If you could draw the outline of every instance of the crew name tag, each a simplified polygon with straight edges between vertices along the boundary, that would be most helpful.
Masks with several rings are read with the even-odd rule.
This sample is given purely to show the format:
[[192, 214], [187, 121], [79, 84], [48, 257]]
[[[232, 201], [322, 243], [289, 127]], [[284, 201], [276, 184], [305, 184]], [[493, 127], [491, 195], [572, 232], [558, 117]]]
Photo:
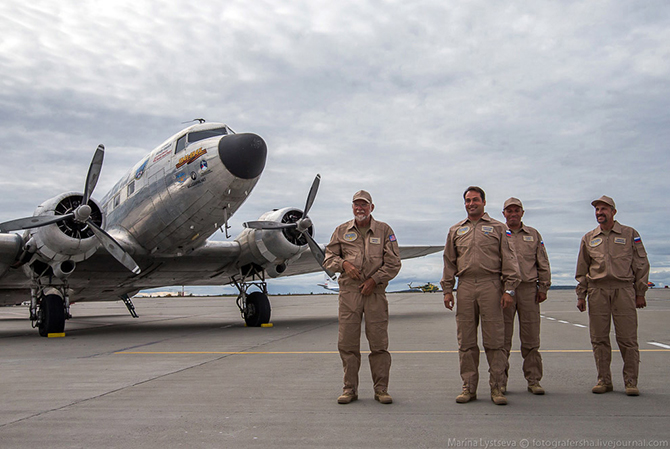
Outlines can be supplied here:
[[523, 240], [527, 242], [532, 242], [534, 241], [534, 237], [532, 236], [525, 235], [524, 237], [523, 235]]
[[494, 230], [495, 229], [491, 226], [482, 226], [482, 231], [486, 234], [492, 233]]
[[381, 243], [381, 239], [379, 238], [371, 237], [370, 239], [370, 243], [373, 244], [379, 244]]
[[614, 243], [619, 244], [626, 244], [626, 238], [621, 237], [617, 237], [614, 239]]

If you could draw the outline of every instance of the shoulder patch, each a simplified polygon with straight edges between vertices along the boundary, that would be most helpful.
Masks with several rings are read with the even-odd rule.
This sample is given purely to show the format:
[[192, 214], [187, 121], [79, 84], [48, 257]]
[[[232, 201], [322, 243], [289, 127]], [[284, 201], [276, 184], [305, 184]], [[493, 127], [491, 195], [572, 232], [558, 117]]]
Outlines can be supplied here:
[[343, 238], [344, 238], [345, 241], [352, 242], [356, 240], [358, 236], [356, 232], [348, 232], [350, 233], [345, 233]]
[[640, 236], [636, 236], [638, 237], [634, 237], [634, 243], [641, 243], [642, 241]]
[[393, 234], [392, 233], [389, 237], [389, 241], [394, 242], [397, 240], [395, 235]]
[[596, 247], [600, 245], [602, 243], [603, 239], [600, 237], [592, 239], [589, 243], [589, 246], [592, 247]]
[[469, 232], [470, 228], [469, 226], [463, 226], [458, 229], [456, 234], [460, 236], [463, 235], [467, 234]]

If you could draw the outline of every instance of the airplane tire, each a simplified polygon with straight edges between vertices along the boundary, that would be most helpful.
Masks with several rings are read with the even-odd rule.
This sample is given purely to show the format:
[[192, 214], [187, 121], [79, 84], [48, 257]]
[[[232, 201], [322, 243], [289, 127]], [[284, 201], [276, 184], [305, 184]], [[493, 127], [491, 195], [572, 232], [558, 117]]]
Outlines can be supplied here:
[[261, 292], [253, 292], [246, 297], [246, 312], [244, 317], [246, 325], [249, 327], [259, 327], [263, 324], [269, 323], [271, 314], [271, 308], [268, 296]]
[[40, 308], [41, 318], [39, 328], [39, 334], [44, 337], [46, 337], [51, 333], [61, 333], [64, 331], [65, 321], [65, 312], [63, 299], [57, 295], [47, 295], [42, 299]]

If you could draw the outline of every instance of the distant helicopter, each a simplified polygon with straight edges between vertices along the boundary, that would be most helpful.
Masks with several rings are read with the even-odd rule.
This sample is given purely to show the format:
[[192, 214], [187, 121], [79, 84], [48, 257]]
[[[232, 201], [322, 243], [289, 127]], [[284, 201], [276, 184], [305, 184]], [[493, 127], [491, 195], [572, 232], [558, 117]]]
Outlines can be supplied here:
[[427, 283], [422, 285], [414, 286], [410, 282], [408, 285], [411, 290], [419, 290], [423, 292], [423, 293], [430, 292], [428, 293], [436, 292], [440, 291], [440, 288], [436, 285], [429, 282]]

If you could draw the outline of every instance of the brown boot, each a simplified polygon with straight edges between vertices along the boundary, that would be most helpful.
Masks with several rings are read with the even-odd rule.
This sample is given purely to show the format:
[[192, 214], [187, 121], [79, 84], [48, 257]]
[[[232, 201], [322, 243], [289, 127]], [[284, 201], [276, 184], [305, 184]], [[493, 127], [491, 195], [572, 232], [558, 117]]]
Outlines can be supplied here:
[[629, 396], [639, 396], [640, 392], [637, 386], [631, 382], [630, 382], [626, 384], [625, 389], [625, 394]]
[[390, 404], [393, 402], [392, 398], [388, 393], [388, 392], [384, 390], [384, 391], [375, 392], [374, 397], [374, 399], [383, 404]]
[[597, 385], [592, 388], [592, 393], [598, 394], [602, 394], [604, 393], [613, 391], [613, 386], [610, 382], [609, 384], [601, 380], [599, 380], [597, 384]]
[[491, 400], [497, 405], [506, 405], [507, 403], [507, 399], [499, 388], [495, 388], [491, 390]]
[[527, 390], [528, 388], [528, 391], [536, 395], [545, 395], [545, 391], [538, 382], [534, 384], [529, 384]]
[[476, 393], [472, 392], [471, 392], [467, 389], [463, 389], [463, 391], [456, 398], [456, 402], [459, 403], [466, 403], [472, 401], [476, 399]]
[[357, 394], [354, 393], [350, 391], [346, 391], [341, 395], [339, 396], [337, 400], [338, 404], [348, 404], [352, 402], [357, 400], [358, 398]]

